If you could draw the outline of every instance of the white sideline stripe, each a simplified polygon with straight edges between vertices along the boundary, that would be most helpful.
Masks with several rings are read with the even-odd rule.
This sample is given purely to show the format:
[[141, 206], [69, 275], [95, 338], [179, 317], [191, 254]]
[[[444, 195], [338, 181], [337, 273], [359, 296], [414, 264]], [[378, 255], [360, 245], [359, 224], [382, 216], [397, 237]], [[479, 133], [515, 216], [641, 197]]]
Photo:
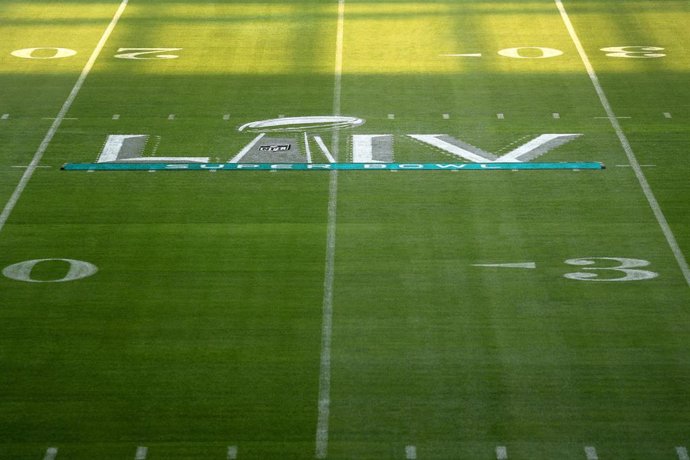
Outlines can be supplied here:
[[123, 13], [128, 3], [128, 0], [122, 0], [120, 5], [82, 71], [78, 79], [57, 116], [37, 150], [29, 166], [26, 170], [6, 205], [0, 215], [0, 232], [1, 232], [15, 206], [41, 160], [45, 152], [81, 89], [87, 77], [116, 25]]
[[502, 120], [502, 119], [506, 118], [505, 117], [503, 113], [497, 113], [497, 118]]
[[237, 460], [238, 450], [237, 446], [232, 445], [234, 446], [228, 446], [227, 451], [227, 460]]
[[665, 118], [669, 119], [673, 117], [672, 116], [671, 113], [667, 112], [664, 112], [663, 114]]
[[264, 137], [265, 133], [260, 133], [257, 137], [243, 148], [236, 156], [231, 159], [229, 163], [238, 163], [256, 144], [260, 141], [262, 137]]
[[10, 114], [7, 113], [3, 114], [0, 118], [0, 119], [5, 120], [9, 119]]
[[143, 446], [139, 446], [136, 451], [135, 458], [135, 460], [145, 460], [147, 456], [148, 450], [148, 448]]
[[312, 163], [312, 159], [311, 152], [309, 144], [308, 134], [305, 132], [304, 133], [305, 151], [306, 155], [307, 163]]
[[675, 448], [677, 455], [679, 460], [690, 460], [690, 456], [689, 458], [688, 453], [686, 447], [680, 446]]
[[54, 447], [49, 447], [46, 451], [44, 458], [44, 460], [54, 460], [56, 457], [58, 452], [58, 448]]
[[[335, 163], [336, 161], [334, 157], [329, 151], [327, 147], [320, 136], [314, 136], [314, 138], [320, 148], [330, 163]], [[337, 147], [334, 143], [333, 147], [334, 151], [338, 148]]]
[[416, 460], [417, 458], [417, 452], [416, 447], [412, 445], [409, 445], [405, 447], [406, 457], [407, 460]]
[[496, 459], [499, 460], [507, 460], [508, 458], [507, 452], [507, 448], [504, 446], [497, 446], [496, 449]]
[[595, 447], [590, 446], [586, 446], [584, 449], [586, 456], [587, 460], [598, 460], [598, 456]]
[[[329, 173], [329, 189], [327, 235], [324, 275], [324, 288], [322, 306], [322, 323], [318, 403], [318, 411], [315, 446], [315, 458], [324, 460], [328, 454], [330, 403], [331, 360], [332, 325], [333, 311], [333, 295], [336, 237], [338, 173], [335, 169]], [[341, 110], [341, 88], [343, 68], [343, 54], [345, 7], [345, 0], [338, 0], [338, 12], [335, 53], [334, 73], [333, 114], [339, 117]], [[339, 147], [339, 129], [334, 129], [332, 139], [332, 147], [337, 158]]]
[[664, 214], [643, 172], [628, 140], [624, 133], [599, 81], [598, 77], [580, 41], [561, 0], [554, 0], [566, 27], [573, 41], [601, 103], [605, 110], [609, 120], [616, 133], [634, 172], [661, 229], [687, 283], [690, 288], [690, 269]]

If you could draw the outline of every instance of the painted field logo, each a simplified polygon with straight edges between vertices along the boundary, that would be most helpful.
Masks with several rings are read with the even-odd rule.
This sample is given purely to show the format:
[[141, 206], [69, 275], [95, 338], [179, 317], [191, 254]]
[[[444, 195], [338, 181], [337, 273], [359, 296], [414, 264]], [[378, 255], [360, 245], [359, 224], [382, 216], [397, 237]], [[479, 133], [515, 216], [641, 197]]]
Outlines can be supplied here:
[[[255, 121], [241, 125], [238, 129], [238, 133], [251, 133], [255, 135], [242, 149], [225, 163], [229, 165], [288, 164], [341, 164], [344, 160], [335, 158], [324, 139], [324, 133], [335, 130], [356, 129], [366, 124], [364, 119], [348, 116], [306, 116], [302, 117], [285, 117]], [[348, 140], [349, 154], [345, 164], [396, 165], [395, 141], [400, 142], [404, 139], [414, 141], [423, 146], [426, 156], [433, 158], [434, 152], [443, 154], [443, 158], [454, 157], [460, 164], [475, 163], [486, 165], [506, 165], [530, 162], [548, 152], [581, 136], [577, 133], [541, 134], [521, 144], [514, 142], [515, 147], [506, 153], [496, 154], [447, 134], [413, 134], [397, 135], [384, 133], [380, 134], [351, 134]], [[152, 164], [161, 163], [209, 164], [209, 157], [163, 157], [144, 155], [150, 136], [142, 134], [109, 135], [97, 160], [97, 164], [128, 163]], [[210, 168], [206, 169], [249, 169], [245, 168]], [[510, 169], [501, 167], [485, 169]]]

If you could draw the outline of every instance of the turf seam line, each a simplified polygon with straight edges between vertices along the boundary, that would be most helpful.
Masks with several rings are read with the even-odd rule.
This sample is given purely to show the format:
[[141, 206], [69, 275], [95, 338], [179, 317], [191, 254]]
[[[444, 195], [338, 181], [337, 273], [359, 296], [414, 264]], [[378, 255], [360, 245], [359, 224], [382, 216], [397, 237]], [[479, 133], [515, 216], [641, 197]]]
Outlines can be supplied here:
[[[326, 459], [328, 452], [330, 406], [331, 356], [333, 302], [333, 293], [335, 257], [337, 204], [338, 172], [334, 170], [330, 172], [329, 187], [327, 235], [327, 241], [325, 261], [324, 288], [322, 307], [322, 330], [319, 379], [318, 410], [315, 453], [316, 459]], [[343, 65], [344, 24], [345, 12], [345, 0], [338, 0], [338, 12], [336, 38], [334, 72], [333, 115], [340, 115], [341, 109], [341, 89]], [[332, 144], [333, 156], [338, 159], [339, 130], [335, 128], [332, 138]]]
[[670, 226], [642, 170], [635, 154], [605, 93], [597, 75], [581, 43], [565, 8], [561, 0], [554, 0], [567, 30], [574, 44], [608, 118], [625, 152], [629, 162], [657, 221], [675, 258], [688, 286], [690, 287], [690, 268]]
[[1, 232], [23, 192], [42, 159], [45, 152], [71, 107], [101, 52], [127, 6], [129, 0], [122, 0], [119, 7], [101, 37], [90, 57], [81, 72], [80, 75], [58, 114], [35, 153], [34, 156], [0, 215], [0, 232]]

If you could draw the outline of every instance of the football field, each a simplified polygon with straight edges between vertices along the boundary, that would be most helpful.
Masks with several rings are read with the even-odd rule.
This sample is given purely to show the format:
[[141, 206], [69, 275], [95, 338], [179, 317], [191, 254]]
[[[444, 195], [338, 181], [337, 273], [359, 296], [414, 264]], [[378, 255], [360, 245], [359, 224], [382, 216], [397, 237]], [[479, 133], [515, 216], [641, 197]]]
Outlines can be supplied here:
[[226, 459], [690, 460], [690, 46], [690, 3], [686, 0], [36, 0], [0, 0], [0, 459]]

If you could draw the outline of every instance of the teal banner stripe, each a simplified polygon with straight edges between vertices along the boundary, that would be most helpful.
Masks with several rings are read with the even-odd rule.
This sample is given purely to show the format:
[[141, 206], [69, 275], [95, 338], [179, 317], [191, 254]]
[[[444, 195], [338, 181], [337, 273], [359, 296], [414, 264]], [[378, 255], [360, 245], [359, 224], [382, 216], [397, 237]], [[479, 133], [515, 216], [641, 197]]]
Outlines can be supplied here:
[[68, 163], [63, 166], [62, 170], [75, 171], [147, 171], [153, 170], [180, 171], [217, 170], [224, 171], [301, 171], [360, 170], [375, 171], [387, 170], [404, 171], [417, 171], [422, 170], [431, 171], [506, 170], [597, 170], [605, 169], [604, 164], [597, 162], [562, 162], [540, 163], [338, 163], [322, 164], [300, 163], [141, 163], [113, 162], [111, 163]]

